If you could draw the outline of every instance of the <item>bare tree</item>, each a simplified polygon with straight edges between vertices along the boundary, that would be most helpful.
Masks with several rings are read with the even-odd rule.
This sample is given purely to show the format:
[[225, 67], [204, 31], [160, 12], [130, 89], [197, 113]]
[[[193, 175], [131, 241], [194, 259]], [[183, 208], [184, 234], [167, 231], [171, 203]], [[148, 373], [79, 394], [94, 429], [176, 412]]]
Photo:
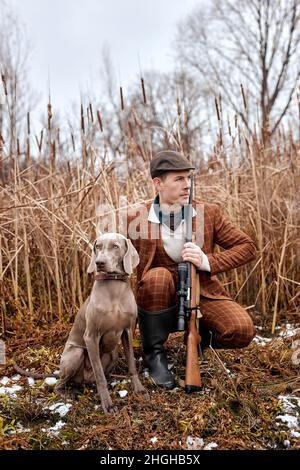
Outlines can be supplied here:
[[21, 122], [33, 106], [34, 101], [27, 78], [27, 66], [29, 55], [29, 44], [26, 38], [26, 34], [17, 17], [13, 11], [5, 0], [0, 0], [0, 8], [1, 12], [0, 19], [0, 68], [1, 76], [0, 81], [2, 89], [2, 94], [5, 98], [1, 100], [0, 117], [2, 139], [9, 142], [9, 153], [11, 154], [16, 151], [16, 145], [19, 128]]
[[273, 134], [290, 108], [292, 100], [300, 75], [300, 0], [213, 0], [208, 7], [204, 5], [196, 7], [195, 11], [179, 24], [175, 41], [177, 60], [200, 76], [202, 81], [216, 97], [220, 92], [224, 99], [242, 119], [250, 132], [254, 123], [259, 119], [263, 136]]

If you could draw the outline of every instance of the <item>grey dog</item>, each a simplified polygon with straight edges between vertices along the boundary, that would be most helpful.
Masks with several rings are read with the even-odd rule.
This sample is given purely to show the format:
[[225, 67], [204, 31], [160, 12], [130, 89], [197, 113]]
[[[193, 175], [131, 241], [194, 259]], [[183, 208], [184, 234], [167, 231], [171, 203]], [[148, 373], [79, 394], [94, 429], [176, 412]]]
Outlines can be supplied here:
[[128, 366], [133, 392], [143, 394], [145, 399], [149, 398], [147, 391], [141, 383], [137, 373], [133, 351], [132, 338], [137, 316], [137, 306], [131, 287], [129, 277], [139, 262], [139, 256], [131, 241], [122, 235], [115, 233], [107, 233], [97, 238], [94, 245], [88, 272], [97, 272], [91, 294], [79, 310], [65, 346], [60, 363], [60, 379], [56, 389], [59, 392], [64, 390], [67, 383], [71, 381], [76, 384], [96, 381], [97, 389], [105, 413], [117, 411], [114, 407], [108, 390], [106, 378], [113, 367], [118, 356], [118, 347], [120, 342], [122, 343]]

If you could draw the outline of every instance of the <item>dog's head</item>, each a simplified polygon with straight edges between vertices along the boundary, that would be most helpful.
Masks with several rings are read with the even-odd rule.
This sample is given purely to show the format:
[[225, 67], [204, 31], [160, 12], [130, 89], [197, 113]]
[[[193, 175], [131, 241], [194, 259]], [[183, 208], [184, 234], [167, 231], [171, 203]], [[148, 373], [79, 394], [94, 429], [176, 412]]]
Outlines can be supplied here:
[[135, 267], [139, 264], [139, 256], [130, 239], [128, 239], [122, 235], [117, 233], [107, 233], [100, 236], [95, 240], [90, 263], [87, 270], [90, 273], [96, 271], [119, 273], [122, 274], [126, 273], [130, 275]]

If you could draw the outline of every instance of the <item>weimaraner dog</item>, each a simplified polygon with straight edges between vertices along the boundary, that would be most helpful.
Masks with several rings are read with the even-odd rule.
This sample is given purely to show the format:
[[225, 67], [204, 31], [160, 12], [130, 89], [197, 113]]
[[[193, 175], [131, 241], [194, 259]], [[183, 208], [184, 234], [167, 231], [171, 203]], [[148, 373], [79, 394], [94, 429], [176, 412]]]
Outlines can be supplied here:
[[118, 347], [121, 339], [128, 365], [133, 391], [144, 395], [148, 400], [148, 393], [139, 380], [136, 368], [132, 344], [132, 338], [137, 316], [137, 307], [130, 283], [129, 277], [133, 269], [139, 264], [139, 256], [130, 240], [118, 233], [106, 233], [95, 240], [90, 264], [88, 268], [89, 273], [97, 271], [91, 294], [79, 310], [65, 346], [60, 363], [60, 379], [56, 389], [59, 392], [64, 390], [68, 382], [79, 384], [85, 382], [96, 382], [98, 392], [104, 412], [116, 413], [116, 407], [114, 407], [108, 390], [106, 378], [113, 367], [118, 356]]

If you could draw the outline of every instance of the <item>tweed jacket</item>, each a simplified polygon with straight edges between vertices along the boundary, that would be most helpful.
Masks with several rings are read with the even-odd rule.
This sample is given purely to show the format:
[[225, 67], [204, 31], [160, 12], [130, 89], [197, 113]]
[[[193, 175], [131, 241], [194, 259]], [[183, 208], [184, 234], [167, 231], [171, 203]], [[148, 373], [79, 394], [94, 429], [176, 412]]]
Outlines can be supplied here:
[[[255, 243], [249, 236], [239, 229], [233, 226], [229, 220], [225, 218], [219, 206], [216, 204], [193, 200], [193, 206], [197, 212], [197, 216], [193, 217], [193, 221], [192, 228], [195, 235], [195, 242], [202, 250], [207, 255], [211, 270], [211, 272], [199, 271], [200, 289], [201, 295], [214, 299], [231, 299], [230, 295], [221, 284], [216, 275], [223, 272], [239, 267], [256, 258], [257, 251], [257, 247]], [[142, 205], [130, 211], [127, 216], [127, 235], [131, 240], [137, 251], [139, 253], [140, 261], [137, 267], [137, 288], [139, 287], [139, 283], [151, 267], [155, 253], [158, 239], [160, 235], [159, 225], [148, 221], [148, 215], [152, 202]], [[219, 245], [224, 251], [214, 252], [215, 244]], [[132, 229], [134, 225], [135, 232], [135, 236], [132, 236]]]

